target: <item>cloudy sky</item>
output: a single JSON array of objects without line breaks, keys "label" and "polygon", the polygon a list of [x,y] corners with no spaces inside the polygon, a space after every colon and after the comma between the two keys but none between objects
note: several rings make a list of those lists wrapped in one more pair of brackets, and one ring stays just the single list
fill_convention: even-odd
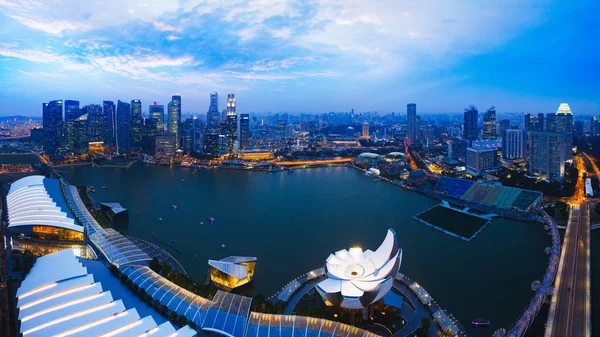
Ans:
[{"label": "cloudy sky", "polygon": [[166,104],[174,92],[182,95],[184,112],[207,112],[209,92],[219,91],[222,106],[227,93],[236,93],[239,112],[302,112],[355,111],[406,112],[406,103],[417,102],[419,112],[456,112],[473,103],[483,109],[494,103],[499,111],[554,112],[561,102],[569,102],[575,114],[600,113],[600,25],[598,0],[493,0],[400,0],[390,1],[340,0],[218,0],[103,0],[0,0],[0,114],[41,115],[41,102],[57,99],[75,99],[87,104],[109,100],[141,98],[145,109],[153,101]]}]

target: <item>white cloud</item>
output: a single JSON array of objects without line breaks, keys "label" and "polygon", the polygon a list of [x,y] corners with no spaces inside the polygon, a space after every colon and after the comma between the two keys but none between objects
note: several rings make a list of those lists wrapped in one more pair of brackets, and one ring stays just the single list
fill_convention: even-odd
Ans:
[{"label": "white cloud", "polygon": [[172,41],[176,40],[180,40],[181,38],[181,37],[173,35],[169,35],[168,37],[167,35],[167,40]]},{"label": "white cloud", "polygon": [[175,27],[167,23],[160,21],[154,20],[151,22],[157,30],[165,32],[180,32],[183,30],[179,27]]}]

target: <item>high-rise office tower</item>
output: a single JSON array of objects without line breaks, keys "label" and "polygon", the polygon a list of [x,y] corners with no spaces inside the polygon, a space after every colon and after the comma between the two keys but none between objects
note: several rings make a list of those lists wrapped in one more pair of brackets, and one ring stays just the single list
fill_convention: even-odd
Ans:
[{"label": "high-rise office tower", "polygon": [[531,130],[532,128],[532,121],[530,113],[525,113],[524,116],[524,129],[527,130]]},{"label": "high-rise office tower", "polygon": [[417,119],[416,104],[412,103],[407,104],[407,145],[413,144],[417,142],[418,131],[417,126]]},{"label": "high-rise office tower", "polygon": [[539,113],[537,117],[537,121],[535,125],[534,129],[538,131],[542,131],[546,130],[545,127],[544,115],[543,113]]},{"label": "high-rise office tower", "polygon": [[87,115],[88,128],[88,132],[87,136],[88,142],[99,142],[104,140],[104,133],[105,135],[104,126],[105,128],[102,106],[98,104],[92,104],[84,107],[88,116]]},{"label": "high-rise office tower", "polygon": [[365,121],[362,126],[362,137],[365,138],[369,138],[369,123]]},{"label": "high-rise office tower", "polygon": [[492,106],[484,113],[483,118],[483,139],[496,139],[496,111],[494,106]]},{"label": "high-rise office tower", "polygon": [[529,174],[541,177],[548,180],[562,182],[564,178],[565,154],[565,134],[557,132],[534,131],[530,131],[528,135],[529,169]]},{"label": "high-rise office tower", "polygon": [[571,109],[567,103],[561,103],[556,113],[555,118],[555,128],[556,132],[561,132],[565,133],[565,160],[568,161],[572,160],[573,136],[573,115]]},{"label": "high-rise office tower", "polygon": [[158,132],[155,137],[155,153],[160,156],[170,156],[174,154],[176,150],[176,136],[174,133],[166,132]]},{"label": "high-rise office tower", "polygon": [[597,136],[600,133],[600,129],[598,129],[598,121],[597,121],[595,116],[592,116],[590,122],[590,136],[593,137]]},{"label": "high-rise office tower", "polygon": [[276,133],[278,137],[285,137],[285,132],[286,124],[287,124],[285,120],[277,120],[277,124]]},{"label": "high-rise office tower", "polygon": [[157,132],[163,132],[165,131],[164,124],[164,106],[162,105],[158,105],[158,103],[154,101],[154,104],[149,106],[149,118],[153,120],[155,123]]},{"label": "high-rise office tower", "polygon": [[115,113],[116,111],[115,106],[113,101],[103,101],[104,134],[103,139],[105,146],[111,149],[116,145],[116,125],[115,127],[116,119]]},{"label": "high-rise office tower", "polygon": [[180,146],[180,140],[181,134],[180,130],[181,118],[181,96],[177,95],[174,95],[168,105],[168,120],[167,131],[176,135],[176,147],[179,148]]},{"label": "high-rise office tower", "polygon": [[143,125],[142,108],[142,104],[139,99],[135,99],[131,101],[131,146],[139,149],[142,143]]},{"label": "high-rise office tower", "polygon": [[584,135],[584,129],[583,125],[584,125],[583,121],[579,121],[574,121],[574,126],[573,133],[575,137],[582,138]]},{"label": "high-rise office tower", "polygon": [[496,150],[493,148],[474,148],[468,147],[466,155],[466,171],[470,174],[476,176],[481,174],[484,170],[493,169],[497,167],[497,159]]},{"label": "high-rise office tower", "polygon": [[497,134],[498,134],[501,138],[505,130],[510,129],[511,127],[511,121],[508,119],[503,119],[498,122]]},{"label": "high-rise office tower", "polygon": [[55,156],[60,146],[63,132],[63,104],[62,100],[55,100],[48,103],[43,103],[43,145],[44,151],[48,156]]},{"label": "high-rise office tower", "polygon": [[239,144],[241,149],[245,149],[249,146],[250,130],[250,121],[249,114],[241,114],[240,117],[240,121],[239,138],[238,142]]},{"label": "high-rise office tower", "polygon": [[65,116],[64,120],[65,122],[64,139],[66,146],[67,150],[74,150],[74,132],[73,123],[78,117],[82,115],[82,111],[80,108],[80,102],[73,100],[65,100],[64,103]]},{"label": "high-rise office tower", "polygon": [[198,152],[202,152],[203,137],[202,134],[202,122],[195,117],[189,118],[182,124],[182,146],[184,153]]},{"label": "high-rise office tower", "polygon": [[[70,143],[72,143],[72,150],[78,152],[86,152],[88,149],[88,134],[90,130],[88,118],[89,118],[89,112],[76,118],[72,123],[72,131]],[[84,111],[89,111],[88,107],[85,107]]]},{"label": "high-rise office tower", "polygon": [[214,92],[210,94],[210,102],[209,109],[207,113],[206,134],[220,134],[220,122],[218,106],[218,92]]},{"label": "high-rise office tower", "polygon": [[519,159],[525,157],[526,139],[526,134],[524,130],[518,129],[507,129],[503,130],[502,137],[502,154],[504,159]]},{"label": "high-rise office tower", "polygon": [[478,111],[476,107],[470,106],[469,108],[465,109],[464,114],[463,138],[469,140],[474,141],[472,140],[477,140],[478,136],[478,128],[477,124],[478,120]]},{"label": "high-rise office tower", "polygon": [[129,103],[123,102],[119,100],[117,106],[116,130],[117,142],[117,154],[126,154],[131,152],[131,106]]},{"label": "high-rise office tower", "polygon": [[234,144],[238,137],[238,123],[236,111],[236,99],[234,94],[228,94],[227,102],[226,115],[226,129],[225,134],[227,138],[227,149],[228,153],[234,153]]},{"label": "high-rise office tower", "polygon": [[219,153],[220,144],[219,143],[219,135],[214,133],[207,133],[204,137],[204,151],[205,153],[210,155],[217,156]]},{"label": "high-rise office tower", "polygon": [[157,132],[157,123],[155,119],[149,118],[145,118],[143,127],[142,142],[141,146],[144,153],[155,153],[155,140]]},{"label": "high-rise office tower", "polygon": [[456,158],[465,161],[466,159],[466,153],[468,145],[467,141],[460,139],[462,140],[452,140],[452,141],[448,143],[448,157],[452,158]]}]

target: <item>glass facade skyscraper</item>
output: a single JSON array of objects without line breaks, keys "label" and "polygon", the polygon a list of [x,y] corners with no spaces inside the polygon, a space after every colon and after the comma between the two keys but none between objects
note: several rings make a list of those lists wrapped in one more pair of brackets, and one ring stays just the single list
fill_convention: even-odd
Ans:
[{"label": "glass facade skyscraper", "polygon": [[84,107],[88,116],[87,118],[89,130],[88,131],[88,142],[96,142],[103,141],[105,132],[104,129],[105,126],[102,106],[98,104],[94,104]]},{"label": "glass facade skyscraper", "polygon": [[62,100],[56,100],[48,103],[43,103],[43,145],[44,151],[48,156],[53,156],[57,153],[61,143],[63,132],[63,104]]},{"label": "glass facade skyscraper", "polygon": [[413,144],[417,142],[418,129],[417,128],[417,119],[416,104],[412,103],[407,104],[407,144]]},{"label": "glass facade skyscraper", "polygon": [[490,108],[484,113],[483,118],[483,139],[496,139],[496,110],[494,106]]},{"label": "glass facade skyscraper", "polygon": [[565,134],[557,132],[534,131],[530,131],[528,136],[529,160],[529,174],[538,176],[548,180],[562,182],[564,178],[565,162]]},{"label": "glass facade skyscraper", "polygon": [[142,104],[139,99],[135,99],[131,101],[131,146],[139,149],[141,147],[143,130]]},{"label": "glass facade skyscraper", "polygon": [[116,135],[115,119],[116,121],[115,114],[115,106],[113,101],[103,101],[103,116],[104,132],[103,139],[105,146],[111,149],[116,145],[116,140],[115,133]]},{"label": "glass facade skyscraper", "polygon": [[64,119],[65,121],[64,140],[67,150],[74,150],[75,145],[74,142],[74,121],[83,114],[80,108],[80,102],[73,100],[64,100],[64,107],[65,113]]},{"label": "glass facade skyscraper", "polygon": [[524,130],[518,129],[505,129],[502,133],[502,153],[504,159],[517,159],[524,158],[525,154],[526,134]]},{"label": "glass facade skyscraper", "polygon": [[478,118],[478,111],[476,107],[470,106],[469,108],[465,109],[464,114],[463,138],[469,140],[474,141],[472,140],[477,140],[478,136],[478,124],[477,126]]},{"label": "glass facade skyscraper", "polygon": [[245,149],[249,147],[250,129],[250,121],[249,114],[241,114],[239,124],[240,124],[238,142],[240,149]]},{"label": "glass facade skyscraper", "polygon": [[214,92],[210,94],[210,102],[209,109],[207,113],[207,117],[206,132],[208,134],[220,134],[220,122],[218,106],[218,92]]},{"label": "glass facade skyscraper", "polygon": [[181,124],[181,96],[177,95],[174,95],[168,105],[168,116],[167,131],[176,135],[176,147],[180,148],[180,140],[181,134],[180,130]]},{"label": "glass facade skyscraper", "polygon": [[149,106],[149,118],[153,120],[154,120],[156,127],[157,132],[164,132],[164,107],[163,105],[159,105],[155,101],[154,104]]},{"label": "glass facade skyscraper", "polygon": [[131,152],[131,106],[129,103],[123,102],[119,100],[117,106],[116,130],[117,144],[117,154],[126,154]]}]

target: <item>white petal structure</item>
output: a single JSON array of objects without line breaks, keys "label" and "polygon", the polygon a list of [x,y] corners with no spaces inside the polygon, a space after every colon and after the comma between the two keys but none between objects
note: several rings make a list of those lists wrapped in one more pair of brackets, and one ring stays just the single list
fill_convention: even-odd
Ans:
[{"label": "white petal structure", "polygon": [[398,272],[402,258],[402,251],[398,246],[396,233],[390,228],[383,242],[376,251],[367,250],[363,252],[362,248],[352,248],[338,251],[327,258],[325,268],[328,277],[317,285],[317,289],[324,300],[330,304],[349,309],[362,309],[379,300],[392,288],[394,278]]}]

